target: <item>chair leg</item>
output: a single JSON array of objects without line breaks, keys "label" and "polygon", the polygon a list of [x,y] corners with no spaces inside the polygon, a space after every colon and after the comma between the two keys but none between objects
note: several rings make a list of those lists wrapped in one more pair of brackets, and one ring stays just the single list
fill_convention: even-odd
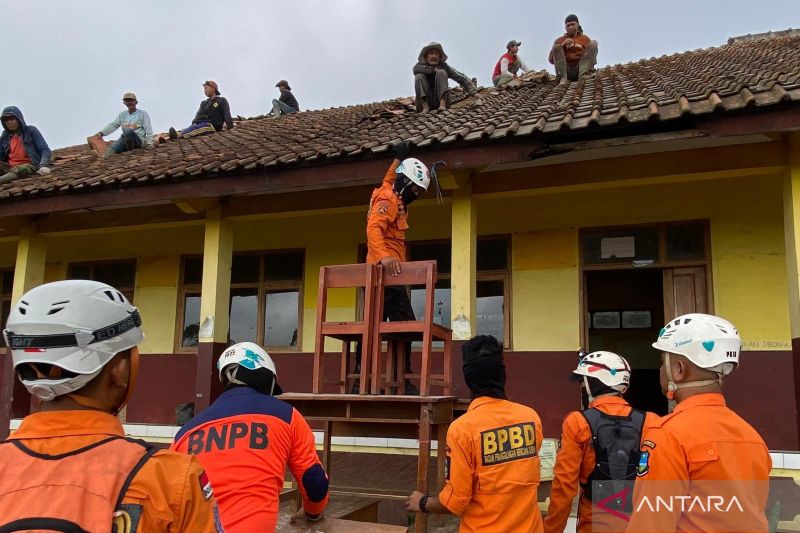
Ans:
[{"label": "chair leg", "polygon": [[429,381],[430,375],[430,366],[431,340],[430,336],[423,337],[422,358],[420,369],[420,396],[430,396],[430,385]]},{"label": "chair leg", "polygon": [[443,395],[448,396],[452,395],[452,336],[448,334],[444,341],[443,364],[443,380],[444,384],[443,391]]},{"label": "chair leg", "polygon": [[350,350],[350,341],[342,341],[342,349],[340,365],[340,394],[345,394],[347,391],[349,368],[351,351]]},{"label": "chair leg", "polygon": [[407,346],[405,342],[395,341],[396,348],[395,351],[395,368],[397,387],[397,394],[405,394],[405,362]]},{"label": "chair leg", "polygon": [[359,394],[366,395],[370,392],[367,387],[368,385],[368,377],[370,373],[370,363],[369,352],[364,353],[364,343],[362,343],[362,351],[360,355],[361,361],[361,369],[360,373],[358,377],[359,383]]},{"label": "chair leg", "polygon": [[388,340],[387,344],[386,363],[386,371],[385,382],[386,394],[397,394],[397,388],[395,384],[396,379],[395,376],[396,360],[397,356],[396,351],[396,342],[393,340]]},{"label": "chair leg", "polygon": [[374,342],[370,344],[370,350],[369,354],[370,356],[371,380],[370,387],[371,394],[376,395],[380,394],[381,380],[381,370],[380,366],[381,362],[381,355],[380,344],[377,345],[377,350]]}]

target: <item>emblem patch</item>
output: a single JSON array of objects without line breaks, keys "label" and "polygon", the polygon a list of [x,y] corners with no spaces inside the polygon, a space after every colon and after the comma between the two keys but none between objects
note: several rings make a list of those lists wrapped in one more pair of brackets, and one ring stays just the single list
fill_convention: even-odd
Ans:
[{"label": "emblem patch", "polygon": [[638,465],[637,466],[637,476],[641,477],[646,475],[649,471],[649,461],[651,452],[656,446],[651,440],[646,440],[642,442],[641,453]]},{"label": "emblem patch", "polygon": [[199,477],[199,481],[202,493],[205,501],[208,501],[213,495],[213,490],[209,478],[204,470]]},{"label": "emblem patch", "polygon": [[537,456],[536,443],[536,433],[535,424],[531,422],[506,426],[481,432],[482,462],[484,466],[488,466]]}]

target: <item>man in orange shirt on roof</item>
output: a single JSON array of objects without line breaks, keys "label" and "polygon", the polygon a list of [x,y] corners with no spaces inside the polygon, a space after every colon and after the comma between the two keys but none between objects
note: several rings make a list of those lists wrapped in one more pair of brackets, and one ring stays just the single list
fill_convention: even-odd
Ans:
[{"label": "man in orange shirt on roof", "polygon": [[625,490],[632,491],[638,465],[642,431],[658,418],[655,414],[633,409],[623,397],[630,384],[631,372],[628,362],[617,354],[605,351],[597,351],[581,357],[572,377],[580,381],[583,410],[570,413],[564,420],[562,428],[561,446],[557,454],[547,516],[544,521],[544,533],[561,533],[565,529],[575,496],[579,493],[577,533],[624,531],[628,522],[621,516],[629,514],[630,497],[611,497]]},{"label": "man in orange shirt on roof", "polygon": [[502,344],[492,336],[482,335],[469,340],[462,348],[464,378],[473,398],[466,413],[454,421],[448,429],[446,442],[445,485],[438,496],[431,496],[415,491],[406,502],[407,510],[417,512],[450,513],[460,517],[460,532],[542,533],[543,529],[541,514],[538,505],[537,491],[540,481],[540,459],[538,454],[542,441],[542,427],[540,417],[532,408],[508,401],[505,392],[506,378]]},{"label": "man in orange shirt on roof", "polygon": [[328,502],[328,478],[317,455],[313,433],[303,416],[290,405],[275,397],[283,392],[277,381],[277,371],[269,354],[253,342],[242,342],[229,347],[218,360],[219,378],[226,390],[210,407],[189,421],[176,435],[172,449],[196,456],[208,472],[215,486],[223,528],[229,533],[273,532],[277,526],[280,494],[287,465],[297,481],[302,500],[301,508],[291,520],[319,521]]},{"label": "man in orange shirt on roof", "polygon": [[[367,263],[383,265],[384,273],[396,277],[401,272],[401,263],[406,260],[405,233],[409,226],[407,219],[407,207],[429,188],[431,178],[427,167],[419,159],[407,158],[410,149],[409,142],[401,142],[394,147],[395,158],[386,173],[380,186],[373,190],[369,206],[366,229],[367,241]],[[406,288],[398,286],[385,287],[383,316],[384,320],[397,321],[411,321],[416,320]],[[411,342],[405,344],[405,371],[411,374]],[[404,385],[405,394],[417,395],[420,391],[407,379]],[[360,372],[362,347],[360,342],[356,347],[356,373]],[[356,380],[352,392],[358,393],[359,384]]]},{"label": "man in orange shirt on roof", "polygon": [[557,76],[560,80],[561,85],[567,84],[571,81],[578,81],[580,77],[594,70],[598,49],[597,42],[585,35],[576,15],[570,13],[565,20],[565,34],[555,40],[548,59],[555,67]]},{"label": "man in orange shirt on roof", "polygon": [[12,308],[4,334],[18,377],[32,395],[42,401],[40,412],[25,417],[16,433],[0,446],[0,531],[109,531],[113,533],[192,532],[208,533],[220,530],[211,485],[197,459],[155,447],[142,441],[125,438],[123,427],[115,416],[126,403],[135,385],[139,356],[136,346],[143,340],[140,314],[119,291],[105,284],[86,280],[69,280],[42,285],[27,292]]},{"label": "man in orange shirt on roof", "polygon": [[677,407],[644,432],[633,503],[634,510],[627,532],[692,531],[719,532],[767,532],[768,523],[765,515],[771,460],[767,447],[757,431],[728,407],[722,394],[722,379],[738,366],[742,341],[737,330],[729,321],[716,316],[695,313],[680,316],[665,325],[653,347],[662,352],[660,375],[661,386],[668,399],[677,401]]}]

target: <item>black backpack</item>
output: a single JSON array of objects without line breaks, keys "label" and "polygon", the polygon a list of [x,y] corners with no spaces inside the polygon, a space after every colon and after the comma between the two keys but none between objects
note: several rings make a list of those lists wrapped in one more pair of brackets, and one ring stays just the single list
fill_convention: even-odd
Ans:
[{"label": "black backpack", "polygon": [[582,486],[584,496],[595,504],[600,503],[600,507],[628,514],[632,513],[632,492],[641,453],[640,449],[641,437],[646,414],[642,411],[632,409],[628,416],[615,416],[607,414],[595,408],[590,408],[582,412],[592,431],[592,445],[595,451],[596,463],[595,468],[588,478],[587,483]]}]

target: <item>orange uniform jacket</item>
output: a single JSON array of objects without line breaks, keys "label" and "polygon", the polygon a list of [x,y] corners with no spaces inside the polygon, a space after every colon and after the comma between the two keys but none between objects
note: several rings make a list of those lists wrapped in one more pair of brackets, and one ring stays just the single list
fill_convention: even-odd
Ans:
[{"label": "orange uniform jacket", "polygon": [[[137,533],[165,532],[208,533],[218,531],[216,524],[216,506],[203,469],[195,458],[165,450],[155,453],[142,467],[133,480],[122,502],[142,507]],[[19,428],[10,439],[19,441],[34,452],[50,455],[66,454],[112,437],[124,437],[123,425],[113,415],[93,410],[40,412],[30,415],[23,420]],[[3,464],[4,456],[0,455],[0,471],[5,471]]]},{"label": "orange uniform jacket", "polygon": [[262,394],[248,387],[236,387],[225,392],[206,410],[187,423],[177,434],[172,449],[198,456],[199,461],[207,470],[215,491],[223,527],[227,533],[271,532],[275,530],[279,511],[279,496],[284,484],[284,476],[287,464],[298,483],[305,511],[310,514],[321,514],[328,503],[328,480],[316,452],[314,435],[304,418],[290,405],[274,397]]},{"label": "orange uniform jacket", "polygon": [[395,193],[393,188],[396,176],[396,171],[399,161],[395,160],[390,166],[386,173],[380,186],[373,191],[369,207],[366,231],[367,237],[367,263],[376,264],[386,257],[393,257],[405,262],[406,255],[405,246],[405,232],[409,227],[407,221],[405,206]]},{"label": "orange uniform jacket", "polygon": [[447,433],[445,486],[439,495],[440,502],[451,512],[461,518],[460,533],[494,531],[506,533],[542,532],[542,520],[538,505],[537,491],[540,480],[540,460],[538,454],[542,441],[542,429],[540,417],[533,409],[513,402],[483,396],[472,401],[466,413],[451,423]]},{"label": "orange uniform jacket", "polygon": [[[758,433],[746,422],[726,406],[722,394],[700,394],[681,401],[672,413],[662,418],[644,433],[639,473],[634,490],[633,513],[627,532],[660,531],[767,531],[768,525],[765,516],[771,460],[767,447]],[[672,511],[657,501],[668,502],[675,494],[689,495],[690,499],[679,500],[672,498]],[[712,511],[718,503],[717,512]]]},{"label": "orange uniform jacket", "polygon": [[[562,533],[566,526],[572,507],[573,499],[579,491],[580,486],[586,484],[596,465],[591,429],[585,417],[576,410],[565,417],[562,427],[561,446],[557,454],[547,516],[544,520],[544,533]],[[581,496],[578,507],[578,533],[589,533],[600,531],[624,531],[628,524],[621,519],[592,507],[591,501]],[[631,407],[625,399],[619,396],[602,396],[591,402],[589,406],[612,416],[627,416],[631,411]],[[658,416],[653,413],[647,413],[644,423],[643,431],[657,420]]]},{"label": "orange uniform jacket", "polygon": [[[565,57],[568,64],[573,66],[578,64],[591,40],[589,37],[582,33],[578,33],[575,37],[572,37],[573,41],[581,46],[564,47],[564,51]],[[556,44],[561,45],[566,39],[571,38],[566,34],[556,39]],[[555,63],[551,54],[549,59],[550,63]]]}]

